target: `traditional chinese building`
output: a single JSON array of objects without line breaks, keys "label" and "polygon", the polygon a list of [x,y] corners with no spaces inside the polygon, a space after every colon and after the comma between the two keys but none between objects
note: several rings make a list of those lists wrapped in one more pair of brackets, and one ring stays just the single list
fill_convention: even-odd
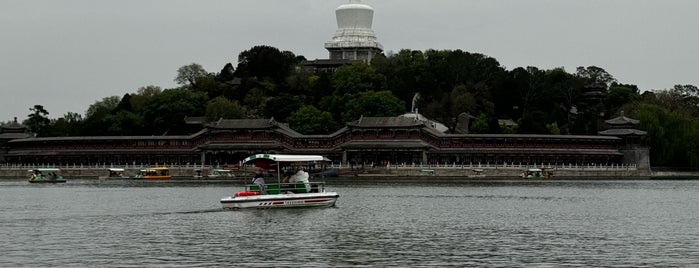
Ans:
[{"label": "traditional chinese building", "polygon": [[650,169],[650,163],[649,148],[644,144],[643,139],[646,136],[647,132],[637,129],[640,122],[637,120],[626,117],[622,111],[620,116],[612,119],[606,120],[605,123],[609,125],[609,129],[599,132],[600,135],[618,137],[622,139],[619,150],[624,154],[624,164],[636,164],[639,169]]},{"label": "traditional chinese building", "polygon": [[359,0],[350,0],[349,3],[341,5],[335,10],[338,30],[337,30],[331,41],[325,43],[325,47],[329,52],[329,59],[334,60],[360,60],[369,63],[375,55],[383,52],[383,47],[378,41],[372,28],[374,11],[373,8],[363,3]]},{"label": "traditional chinese building", "polygon": [[4,161],[12,163],[92,164],[97,163],[120,164],[218,164],[235,164],[250,154],[258,153],[321,154],[337,163],[406,164],[451,163],[460,164],[479,163],[504,164],[564,164],[583,165],[588,164],[605,165],[626,163],[630,164],[633,160],[626,159],[627,142],[625,138],[611,135],[590,136],[566,135],[467,134],[444,134],[422,121],[404,117],[363,117],[355,121],[349,122],[341,129],[329,135],[304,135],[273,119],[249,119],[221,120],[208,124],[201,130],[190,135],[174,136],[125,136],[20,138],[8,141]]},{"label": "traditional chinese building", "polygon": [[13,122],[9,124],[4,126],[0,126],[0,163],[6,162],[5,155],[7,155],[9,148],[7,144],[10,140],[28,138],[33,136],[27,132],[27,127],[18,123],[16,116]]}]

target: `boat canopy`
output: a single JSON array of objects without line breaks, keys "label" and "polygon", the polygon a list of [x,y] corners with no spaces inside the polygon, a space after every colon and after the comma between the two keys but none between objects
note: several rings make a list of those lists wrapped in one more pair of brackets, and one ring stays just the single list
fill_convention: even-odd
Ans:
[{"label": "boat canopy", "polygon": [[58,168],[36,168],[38,169],[29,170],[27,171],[32,172],[36,171],[43,172],[58,172],[62,171]]},{"label": "boat canopy", "polygon": [[108,171],[113,172],[123,172],[126,171],[122,168],[109,168]]},{"label": "boat canopy", "polygon": [[170,169],[166,167],[154,167],[152,168],[147,168],[140,171],[166,171]]},{"label": "boat canopy", "polygon": [[268,160],[276,162],[302,162],[325,161],[331,161],[327,158],[319,155],[290,155],[268,154],[255,154],[257,155],[252,155],[244,159],[242,162],[245,163],[252,161],[261,160]]}]

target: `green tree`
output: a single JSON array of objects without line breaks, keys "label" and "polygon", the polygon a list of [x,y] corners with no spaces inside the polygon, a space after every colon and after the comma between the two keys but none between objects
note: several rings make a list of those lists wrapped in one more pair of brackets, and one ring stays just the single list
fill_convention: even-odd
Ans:
[{"label": "green tree", "polygon": [[109,96],[111,97],[106,97],[101,100],[96,102],[89,106],[86,112],[86,118],[90,118],[95,117],[100,118],[105,116],[115,110],[120,102],[120,98],[117,96]]},{"label": "green tree", "polygon": [[145,110],[145,108],[150,100],[154,97],[162,92],[161,88],[157,86],[149,85],[150,86],[141,87],[137,90],[136,94],[132,94],[130,98],[131,104],[132,109],[137,112],[141,112]]},{"label": "green tree", "polygon": [[128,135],[136,135],[149,134],[144,131],[146,128],[144,120],[142,116],[133,112],[125,110],[119,110],[105,117],[104,120],[107,126],[105,135],[113,135],[117,136]]},{"label": "green tree", "polygon": [[559,127],[558,126],[557,122],[552,122],[554,123],[546,124],[546,128],[548,129],[549,134],[558,135],[562,134],[561,133],[561,131]]},{"label": "green tree", "polygon": [[82,133],[85,135],[93,135],[95,136],[108,135],[108,130],[111,124],[108,119],[116,109],[120,102],[120,98],[117,96],[109,96],[111,97],[106,97],[101,100],[97,101],[88,107],[83,125],[83,129]]},{"label": "green tree", "polygon": [[72,112],[67,112],[64,116],[54,120],[51,120],[51,129],[49,134],[48,132],[48,136],[74,136],[81,135],[82,122],[83,120],[82,115]]},{"label": "green tree", "polygon": [[298,110],[303,104],[301,100],[297,97],[284,93],[278,96],[273,97],[266,102],[263,113],[266,117],[271,117],[277,120],[282,121],[287,121],[287,118],[294,112]]},{"label": "green tree", "polygon": [[222,82],[226,82],[231,81],[235,79],[235,70],[232,64],[231,63],[227,63],[220,72],[217,77],[218,81]]},{"label": "green tree", "polygon": [[638,87],[635,85],[618,84],[620,83],[613,82],[610,86],[608,92],[603,101],[605,108],[605,114],[610,115],[617,114],[619,108],[628,103],[640,100],[641,98]]},{"label": "green tree", "polygon": [[471,114],[475,114],[477,111],[477,105],[476,100],[466,85],[458,85],[450,92],[443,93],[443,95],[438,99],[429,103],[424,111],[425,115],[442,123],[448,128],[450,133],[456,133],[456,127],[458,123],[458,118],[462,113]]},{"label": "green tree", "polygon": [[44,136],[46,133],[46,129],[50,126],[51,120],[47,117],[49,113],[44,107],[43,105],[34,105],[33,107],[28,109],[33,113],[28,114],[28,119],[22,123],[27,126],[30,131],[34,133],[38,136]]},{"label": "green tree", "polygon": [[174,80],[176,82],[181,85],[187,86],[188,85],[192,87],[192,88],[196,87],[197,79],[205,76],[208,74],[202,66],[196,63],[192,63],[181,67],[177,69],[177,75]]},{"label": "green tree", "polygon": [[213,121],[217,120],[221,118],[226,119],[239,119],[244,118],[246,113],[243,107],[236,101],[232,101],[225,98],[226,97],[219,96],[212,101],[207,104],[206,111],[206,116],[209,121]]},{"label": "green tree", "polygon": [[295,66],[299,63],[299,59],[291,51],[281,51],[274,47],[262,45],[256,46],[248,50],[241,52],[238,57],[238,65],[235,71],[235,76],[244,78],[253,77],[257,78],[259,81],[270,80],[280,85],[284,80],[293,70]]},{"label": "green tree", "polygon": [[395,116],[405,113],[405,103],[397,98],[389,91],[382,91],[376,92],[372,91],[368,91],[360,94],[358,97],[347,102],[346,110],[342,115],[345,122],[355,120],[363,116],[372,117]]},{"label": "green tree", "polygon": [[577,67],[576,75],[581,78],[585,80],[589,84],[600,84],[605,86],[605,90],[611,83],[616,81],[616,79],[604,69],[596,66],[591,66],[585,67],[579,66],[581,67]]},{"label": "green tree", "polygon": [[183,134],[186,129],[184,119],[187,116],[204,115],[206,106],[208,99],[206,95],[202,92],[193,92],[184,88],[179,88],[165,90],[152,98],[144,112],[144,116],[146,124],[151,126],[149,133],[154,135],[175,134]]},{"label": "green tree", "polygon": [[483,113],[481,113],[473,122],[470,129],[470,133],[477,134],[484,134],[489,132],[489,128],[487,115]]},{"label": "green tree", "polygon": [[306,105],[290,115],[288,123],[290,127],[300,133],[308,135],[313,134],[329,134],[337,129],[337,125],[329,112],[325,112],[318,109],[311,105]]},{"label": "green tree", "polygon": [[340,96],[345,94],[349,94],[353,96],[360,93],[370,91],[381,91],[385,89],[385,80],[383,76],[375,71],[374,68],[369,65],[362,63],[358,63],[349,66],[345,66],[338,68],[331,78],[332,84],[335,90],[333,94]]}]

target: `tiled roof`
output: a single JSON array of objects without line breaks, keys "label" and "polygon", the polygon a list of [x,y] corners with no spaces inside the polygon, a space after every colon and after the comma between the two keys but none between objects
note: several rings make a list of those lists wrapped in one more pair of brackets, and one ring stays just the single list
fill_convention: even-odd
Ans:
[{"label": "tiled roof", "polygon": [[274,119],[222,119],[205,125],[210,128],[221,129],[267,129],[272,127],[278,125]]},{"label": "tiled roof", "polygon": [[390,127],[415,127],[424,126],[424,123],[414,118],[398,117],[361,117],[359,120],[348,122],[347,125],[353,127]]},{"label": "tiled roof", "polygon": [[639,124],[639,120],[632,119],[621,115],[621,116],[611,119],[604,121],[608,124],[613,125],[634,125]]},{"label": "tiled roof", "polygon": [[374,149],[390,149],[413,148],[427,148],[432,146],[421,140],[365,140],[361,141],[350,141],[341,146],[343,148],[365,148],[370,147]]},{"label": "tiled roof", "polygon": [[599,133],[600,135],[619,136],[637,135],[640,136],[645,135],[648,133],[645,131],[634,129],[607,129],[609,130],[600,131]]},{"label": "tiled roof", "polygon": [[197,117],[188,117],[190,116],[184,118],[184,120],[186,124],[198,124],[200,125],[205,123],[206,121],[206,117],[201,116]]},{"label": "tiled roof", "polygon": [[7,132],[9,133],[4,133],[0,134],[0,140],[7,140],[18,139],[31,138],[32,136],[31,134],[25,133],[19,133]]}]

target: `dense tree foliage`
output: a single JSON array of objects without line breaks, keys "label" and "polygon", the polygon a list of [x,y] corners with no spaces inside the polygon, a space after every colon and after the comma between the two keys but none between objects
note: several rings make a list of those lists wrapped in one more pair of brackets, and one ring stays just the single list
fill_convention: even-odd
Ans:
[{"label": "dense tree foliage", "polygon": [[35,106],[29,109],[32,113],[29,114],[27,119],[22,123],[27,126],[30,131],[34,133],[38,136],[43,136],[46,134],[46,130],[51,122],[49,118],[47,117],[49,113],[42,105],[33,105]]},{"label": "dense tree foliage", "polygon": [[291,128],[303,134],[328,134],[334,131],[337,127],[335,122],[329,112],[322,111],[311,105],[305,105],[289,116],[289,124]]},{"label": "dense tree foliage", "polygon": [[[395,54],[379,55],[369,64],[357,63],[341,67],[332,72],[310,72],[298,66],[305,57],[269,46],[260,45],[239,53],[238,63],[226,63],[218,73],[210,73],[197,63],[185,65],[176,70],[175,80],[182,87],[165,89],[155,86],[145,86],[132,93],[104,98],[89,106],[83,117],[75,113],[69,113],[57,119],[48,119],[48,112],[38,103],[23,123],[39,136],[108,135],[158,135],[183,133],[185,116],[204,116],[210,121],[226,118],[274,118],[305,134],[329,134],[343,127],[345,122],[356,120],[362,116],[394,116],[415,110],[447,126],[451,133],[461,130],[459,117],[471,118],[469,133],[505,133],[595,135],[606,127],[603,121],[623,113],[642,121],[641,128],[648,131],[647,142],[651,149],[652,165],[678,166],[699,168],[699,89],[693,85],[678,85],[670,89],[663,89],[641,93],[637,86],[620,82],[599,66],[580,66],[572,74],[562,68],[542,69],[533,66],[517,67],[507,70],[494,57],[458,50],[402,50]],[[515,126],[499,125],[498,119],[507,119],[517,122]]]}]

